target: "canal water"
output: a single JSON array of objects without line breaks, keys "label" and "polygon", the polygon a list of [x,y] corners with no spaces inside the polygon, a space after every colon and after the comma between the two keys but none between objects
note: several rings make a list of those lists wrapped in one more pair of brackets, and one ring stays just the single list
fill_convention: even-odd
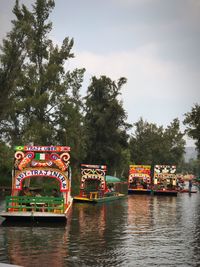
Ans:
[{"label": "canal water", "polygon": [[[108,203],[92,205],[88,204],[74,204],[71,216],[66,225],[22,225],[12,226],[0,224],[0,263],[8,263],[28,267],[44,267],[42,266],[55,267],[72,266],[76,267],[95,266],[99,267],[120,266],[140,267],[153,266],[175,266],[191,266],[195,267],[200,266],[200,192],[195,194],[181,193],[177,197],[159,196],[129,195],[125,199]],[[1,198],[0,203],[0,209],[2,209],[4,202]]]}]

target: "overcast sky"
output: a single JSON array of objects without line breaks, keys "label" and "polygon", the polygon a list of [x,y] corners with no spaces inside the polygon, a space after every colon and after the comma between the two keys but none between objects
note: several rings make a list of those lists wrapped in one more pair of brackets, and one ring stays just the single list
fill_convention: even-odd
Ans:
[{"label": "overcast sky", "polygon": [[[134,123],[141,117],[149,122],[166,127],[176,117],[183,121],[185,113],[190,111],[194,103],[200,103],[200,91],[199,87],[200,81],[200,0],[194,0],[80,0],[56,0],[54,9],[50,18],[53,23],[53,28],[50,37],[54,42],[61,44],[64,38],[68,36],[75,39],[73,51],[76,57],[66,65],[70,68],[79,67],[86,67],[86,72],[82,92],[84,94],[91,77],[105,75],[114,80],[125,77],[129,80],[123,88],[121,97],[128,115],[128,123]],[[14,0],[0,0],[0,40],[11,27],[10,21],[12,17],[12,8],[15,2]],[[30,5],[35,1],[23,0],[22,2]]]}]

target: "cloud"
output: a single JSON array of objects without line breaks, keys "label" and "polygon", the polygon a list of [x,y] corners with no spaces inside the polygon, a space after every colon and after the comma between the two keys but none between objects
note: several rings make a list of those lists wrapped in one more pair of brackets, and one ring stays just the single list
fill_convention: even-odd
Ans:
[{"label": "cloud", "polygon": [[[148,45],[138,48],[133,51],[126,51],[116,52],[107,54],[100,54],[92,53],[88,51],[79,51],[75,52],[76,57],[75,60],[75,65],[81,67],[85,67],[87,71],[90,75],[97,75],[95,76],[105,75],[110,77],[115,80],[123,76],[129,80],[133,82],[138,86],[144,88],[136,93],[141,95],[147,86],[145,86],[146,82],[151,83],[159,79],[164,81],[168,79],[170,74],[175,67],[172,62],[163,62],[159,60],[156,56],[156,44],[148,44]],[[156,90],[156,88],[153,89]]]},{"label": "cloud", "polygon": [[116,4],[116,3],[121,5],[122,6],[127,7],[141,5],[153,3],[157,2],[157,0],[112,0],[112,2]]},{"label": "cloud", "polygon": [[[199,99],[199,94],[198,85],[200,82],[200,78],[197,72],[189,72],[185,65],[168,60],[169,61],[163,61],[157,54],[157,44],[152,43],[136,49],[132,51],[127,51],[115,52],[107,54],[103,54],[93,53],[89,51],[75,51],[76,58],[70,63],[70,69],[74,67],[86,67],[86,73],[87,83],[84,84],[85,87],[90,83],[89,79],[94,75],[98,77],[102,75],[106,75],[112,79],[116,80],[124,76],[129,80],[122,91],[122,98],[124,105],[124,107],[128,114],[128,119],[131,123],[135,122],[141,117],[151,122],[154,122],[164,126],[169,125],[172,120],[177,117],[181,120],[183,120],[184,113],[188,112],[195,102],[196,99]],[[84,93],[86,90],[84,87]]]}]

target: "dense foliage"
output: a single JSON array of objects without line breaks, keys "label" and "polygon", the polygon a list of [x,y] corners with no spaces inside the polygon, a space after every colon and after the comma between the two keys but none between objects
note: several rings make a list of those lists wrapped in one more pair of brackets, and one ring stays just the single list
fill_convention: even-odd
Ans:
[{"label": "dense foliage", "polygon": [[186,131],[188,135],[196,141],[197,142],[195,142],[198,153],[198,157],[200,160],[200,105],[196,104],[192,107],[191,111],[185,114],[185,117],[184,124],[188,126],[187,127]]},{"label": "dense foliage", "polygon": [[95,164],[105,164],[108,166],[110,174],[120,174],[120,170],[124,169],[123,155],[125,150],[128,148],[128,136],[127,131],[131,126],[125,122],[127,116],[121,102],[117,99],[120,94],[122,86],[126,83],[126,78],[120,78],[117,83],[106,77],[104,75],[98,79],[95,77],[92,78],[91,84],[88,88],[85,106],[86,110],[85,119],[85,124],[87,131],[87,154],[86,161]]},{"label": "dense foliage", "polygon": [[135,128],[134,134],[130,137],[130,142],[131,160],[136,164],[148,164],[152,165],[157,164],[165,164],[176,165],[180,163],[183,157],[184,152],[185,142],[183,138],[184,134],[181,133],[180,128],[180,124],[178,119],[174,119],[174,120],[165,130],[162,126],[158,127],[156,124],[145,122],[142,118],[134,124]]},{"label": "dense foliage", "polygon": [[198,178],[200,178],[200,159],[191,159],[187,162],[181,162],[183,163],[179,165],[179,168],[183,174],[193,174]]},{"label": "dense foliage", "polygon": [[[73,45],[73,39],[65,38],[61,46],[54,45],[52,41],[48,39],[48,35],[52,28],[52,24],[48,20],[50,13],[54,6],[54,1],[37,0],[33,6],[33,10],[29,11],[23,4],[21,8],[17,0],[13,10],[16,18],[12,23],[13,25],[11,32],[7,34],[7,38],[3,42],[1,49],[0,62],[0,75],[1,89],[0,112],[0,134],[1,140],[11,146],[23,144],[48,145],[55,144],[70,145],[72,148],[72,161],[81,161],[82,149],[84,143],[82,108],[79,90],[83,81],[84,69],[76,69],[72,71],[66,70],[65,63],[75,55],[71,52]],[[79,150],[79,159],[77,152]]]}]

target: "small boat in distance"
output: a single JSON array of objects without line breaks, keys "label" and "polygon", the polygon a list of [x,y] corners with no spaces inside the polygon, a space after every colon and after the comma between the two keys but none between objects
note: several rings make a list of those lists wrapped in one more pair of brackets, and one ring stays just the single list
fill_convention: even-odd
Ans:
[{"label": "small boat in distance", "polygon": [[[6,196],[6,204],[5,211],[0,213],[1,216],[11,221],[44,221],[48,222],[53,221],[66,221],[72,206],[71,187],[71,173],[69,165],[70,153],[70,147],[64,146],[17,146],[15,148],[14,163],[12,175],[12,189],[11,196]],[[40,190],[41,195],[32,188],[31,186],[32,181],[35,186],[36,182],[42,187],[46,186],[49,192]]]},{"label": "small boat in distance", "polygon": [[189,194],[193,193],[197,193],[197,190],[193,190],[192,187],[197,185],[195,183],[194,181],[196,181],[191,179],[189,180],[185,183],[184,182],[184,186],[179,186],[178,189],[180,193],[189,193]]},{"label": "small boat in distance", "polygon": [[129,168],[128,187],[128,194],[150,194],[151,192],[151,166],[147,165],[130,165]]},{"label": "small boat in distance", "polygon": [[124,197],[125,197],[125,195],[115,191],[113,187],[109,188],[107,183],[106,182],[106,171],[107,169],[105,165],[93,165],[81,164],[81,179],[80,190],[79,195],[78,195],[73,198],[75,203],[76,202],[81,202],[96,203],[103,202],[120,199]]},{"label": "small boat in distance", "polygon": [[176,166],[172,165],[155,165],[154,168],[154,173],[153,186],[152,191],[154,195],[162,195],[173,196],[177,196],[178,191],[177,184],[176,170]]}]

